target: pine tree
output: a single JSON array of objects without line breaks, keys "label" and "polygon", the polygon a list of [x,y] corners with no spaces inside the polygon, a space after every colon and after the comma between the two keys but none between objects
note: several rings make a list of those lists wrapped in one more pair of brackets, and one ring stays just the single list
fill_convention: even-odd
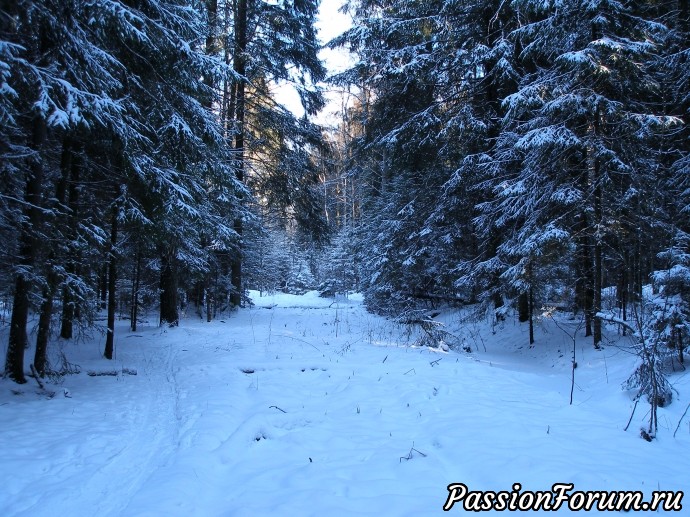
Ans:
[{"label": "pine tree", "polygon": [[[46,0],[38,2],[17,2],[2,11],[3,53],[6,57],[2,104],[7,123],[2,130],[4,150],[11,156],[7,164],[24,187],[17,190],[18,182],[11,181],[9,194],[14,201],[24,198],[18,242],[20,258],[16,265],[12,320],[5,371],[17,382],[23,382],[23,352],[27,345],[26,325],[32,296],[43,282],[39,339],[35,361],[41,375],[45,367],[45,348],[52,309],[52,297],[60,271],[57,245],[70,245],[59,240],[64,228],[60,223],[60,216],[65,213],[64,201],[55,189],[60,185],[54,172],[59,167],[52,156],[74,135],[86,129],[113,123],[120,115],[120,108],[109,97],[113,83],[109,73],[110,57],[95,46],[90,32],[84,29],[87,19],[85,9],[79,2],[54,2]],[[39,259],[47,260],[47,271],[36,267]],[[17,215],[17,209],[8,205],[9,212]],[[17,156],[17,151],[22,148],[26,151]]]},{"label": "pine tree", "polygon": [[[655,82],[646,63],[650,62],[663,35],[663,27],[634,15],[620,3],[604,1],[582,5],[577,1],[556,6],[529,1],[516,3],[527,22],[514,31],[514,38],[522,50],[521,59],[527,72],[518,92],[505,99],[507,111],[497,144],[494,177],[504,178],[494,186],[497,199],[482,208],[486,214],[495,213],[499,225],[510,230],[498,250],[503,262],[510,265],[502,275],[513,284],[525,275],[535,251],[542,255],[544,249],[558,250],[551,261],[565,261],[573,246],[577,249],[578,299],[592,325],[595,347],[601,343],[601,321],[593,316],[602,309],[601,296],[605,271],[604,250],[619,230],[632,222],[622,217],[624,211],[632,204],[646,179],[638,158],[645,151],[645,129],[663,122],[659,114],[646,110],[641,100],[655,89]],[[639,227],[641,220],[638,216],[634,223]]]}]

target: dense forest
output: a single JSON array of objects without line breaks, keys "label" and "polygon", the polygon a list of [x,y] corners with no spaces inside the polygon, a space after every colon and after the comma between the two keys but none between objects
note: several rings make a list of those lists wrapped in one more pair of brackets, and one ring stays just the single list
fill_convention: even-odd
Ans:
[{"label": "dense forest", "polygon": [[[521,321],[530,322],[546,306],[579,313],[595,348],[602,345],[602,322],[613,321],[652,345],[647,364],[666,354],[681,358],[690,338],[690,129],[690,8],[687,1],[543,0],[352,0],[344,6],[354,25],[327,45],[347,48],[357,59],[348,71],[329,77],[317,54],[321,46],[314,28],[318,0],[19,0],[2,3],[0,33],[0,289],[11,320],[5,373],[23,383],[30,316],[36,314],[34,367],[40,376],[47,372],[46,348],[53,339],[73,339],[107,312],[105,357],[112,357],[115,317],[128,317],[135,331],[140,310],[159,310],[161,324],[177,324],[181,311],[207,319],[247,303],[246,289],[298,291],[317,288],[325,295],[360,290],[370,311],[414,322],[420,311],[439,304],[470,304],[501,319],[514,310]],[[326,130],[310,121],[324,107],[323,80],[352,97],[337,128]],[[274,89],[287,81],[299,92],[306,115],[298,118],[275,100]]]},{"label": "dense forest", "polygon": [[293,4],[239,0],[233,2],[170,0],[94,1],[71,0],[21,1],[3,2],[0,51],[0,157],[0,238],[4,244],[0,261],[0,282],[5,306],[12,309],[5,372],[17,382],[24,382],[24,354],[30,313],[38,316],[34,365],[40,376],[46,372],[46,348],[51,338],[74,339],[107,309],[107,338],[103,355],[112,358],[114,319],[126,312],[135,331],[140,307],[158,306],[161,324],[177,324],[181,307],[192,304],[209,319],[218,311],[243,304],[242,237],[248,227],[257,225],[263,204],[283,213],[295,206],[305,229],[324,227],[314,186],[315,164],[307,149],[321,146],[321,133],[305,119],[299,119],[274,101],[270,88],[279,81],[294,81],[308,115],[316,112],[324,103],[315,83],[325,77],[314,28],[318,2],[307,0]]},{"label": "dense forest", "polygon": [[358,220],[351,228],[361,283],[369,309],[386,314],[411,314],[403,319],[415,321],[414,310],[431,302],[458,302],[493,311],[498,320],[514,309],[522,322],[529,322],[530,344],[534,343],[533,318],[546,307],[564,309],[582,318],[583,331],[597,349],[602,345],[602,326],[607,320],[638,337],[644,364],[631,380],[663,405],[671,394],[668,385],[653,371],[673,354],[681,362],[688,342],[690,309],[689,198],[690,13],[687,1],[658,2],[503,0],[406,2],[362,0],[351,4],[354,26],[330,45],[347,47],[360,58],[353,68],[331,79],[337,84],[357,88],[357,101],[345,115],[346,152],[343,167],[347,177],[356,179]]}]

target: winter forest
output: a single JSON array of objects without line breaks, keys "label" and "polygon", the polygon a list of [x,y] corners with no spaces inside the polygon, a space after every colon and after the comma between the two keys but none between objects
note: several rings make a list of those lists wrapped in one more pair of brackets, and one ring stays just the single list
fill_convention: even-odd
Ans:
[{"label": "winter forest", "polygon": [[[307,342],[310,333],[329,328],[331,345],[344,339],[343,313],[366,323],[370,345],[376,332],[417,337],[408,342],[442,356],[488,351],[480,332],[502,353],[518,350],[540,364],[561,364],[571,406],[584,357],[596,362],[625,345],[632,362],[602,363],[615,400],[617,437],[631,410],[641,431],[633,433],[635,447],[659,445],[660,425],[669,441],[688,421],[683,375],[690,337],[690,11],[689,0],[344,0],[341,10],[352,22],[327,42],[316,29],[320,0],[1,0],[0,17],[0,350],[4,357],[4,422],[24,413],[14,405],[29,384],[47,393],[81,371],[75,360],[127,380],[128,363],[134,344],[172,365],[162,343],[173,338],[191,356],[197,337],[177,332],[218,330],[219,336],[250,335],[243,318],[262,313],[262,334],[268,357],[280,320],[284,332],[297,320],[280,310],[313,310],[312,322],[291,337],[290,345],[321,352],[326,340]],[[394,458],[394,465],[427,461],[433,446],[417,440]],[[323,48],[346,50],[352,58],[347,68],[333,73],[320,57]],[[241,378],[259,377],[251,355],[226,359]],[[298,94],[301,111],[283,103],[276,92],[287,87]],[[435,484],[434,510],[441,510],[451,478]],[[566,336],[555,351],[544,347],[546,330]],[[327,371],[306,357],[301,376]],[[277,441],[263,425],[248,441]],[[283,418],[290,411],[266,398],[271,415]],[[376,349],[378,367],[389,368],[388,352]],[[228,509],[198,510],[184,515],[225,515]],[[335,358],[344,361],[352,344],[344,340]],[[496,369],[481,383],[507,382]],[[284,390],[301,390],[298,377],[285,380]],[[90,360],[83,352],[89,342],[99,350]],[[535,478],[545,488],[565,479]],[[408,374],[388,396],[406,390]],[[669,486],[683,487],[678,476],[668,473]],[[334,123],[318,122],[325,111],[335,115]],[[474,327],[472,343],[458,336]],[[338,92],[340,104],[328,101],[328,92]],[[7,507],[18,515],[33,508]]]}]

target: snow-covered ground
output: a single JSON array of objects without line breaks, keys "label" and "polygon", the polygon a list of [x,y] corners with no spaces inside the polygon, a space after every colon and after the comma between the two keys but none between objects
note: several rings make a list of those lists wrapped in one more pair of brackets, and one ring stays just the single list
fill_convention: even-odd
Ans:
[{"label": "snow-covered ground", "polygon": [[[674,439],[673,434],[690,399],[689,375],[681,371],[670,378],[677,391],[673,405],[659,410],[659,437],[650,444],[639,437],[640,427],[646,427],[648,403],[640,402],[628,431],[624,431],[633,407],[632,394],[620,388],[636,363],[624,340],[609,332],[610,343],[601,351],[592,350],[590,339],[578,338],[574,404],[569,406],[573,320],[543,320],[537,325],[535,347],[527,347],[527,326],[510,319],[494,329],[487,322],[461,323],[451,312],[440,316],[473,352],[447,352],[412,346],[415,338],[389,321],[366,313],[357,297],[335,303],[315,295],[262,297],[254,293],[255,306],[209,324],[187,315],[178,328],[158,328],[153,322],[133,334],[122,321],[116,336],[116,360],[102,359],[102,336],[64,347],[68,358],[81,367],[81,374],[64,377],[62,384],[46,386],[55,394],[51,399],[33,381],[20,387],[7,380],[0,381],[0,516],[149,515],[176,516],[441,515],[450,483],[464,483],[471,490],[510,491],[516,481],[525,490],[550,490],[553,483],[574,483],[575,490],[641,490],[649,497],[653,490],[687,490],[690,453],[690,417],[686,416]],[[4,358],[7,338],[6,324],[0,333]],[[684,501],[684,512],[690,516],[690,501]],[[450,512],[464,513],[459,503]],[[118,375],[89,376],[110,371]]]}]

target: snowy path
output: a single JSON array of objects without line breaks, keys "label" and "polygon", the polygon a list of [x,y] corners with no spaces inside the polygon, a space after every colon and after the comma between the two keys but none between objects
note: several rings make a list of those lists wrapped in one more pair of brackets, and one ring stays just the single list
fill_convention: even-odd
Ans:
[{"label": "snowy path", "polygon": [[[122,495],[137,489],[143,482],[147,473],[156,466],[161,457],[171,454],[175,446],[175,426],[171,424],[175,416],[175,383],[171,381],[177,350],[151,343],[137,354],[137,375],[100,376],[90,377],[86,375],[87,367],[79,377],[68,377],[64,386],[52,387],[58,394],[50,401],[31,397],[34,388],[30,384],[19,389],[28,393],[7,399],[0,438],[5,447],[3,471],[10,474],[2,487],[3,501],[19,514],[52,514],[54,508],[67,507],[72,515],[89,515],[115,513],[125,505]],[[123,357],[110,364],[92,360],[96,372],[122,368],[130,359]]]},{"label": "snowy path", "polygon": [[0,469],[6,476],[0,489],[0,515],[54,516],[77,515],[255,516],[270,515],[441,515],[449,483],[463,482],[473,490],[508,490],[517,481],[526,489],[547,490],[556,482],[574,482],[577,489],[680,490],[686,488],[690,428],[682,428],[675,440],[671,435],[688,399],[688,378],[680,374],[675,380],[680,399],[660,413],[660,438],[651,445],[638,438],[636,429],[644,425],[646,408],[639,409],[629,432],[622,432],[633,404],[619,387],[633,361],[613,345],[598,353],[579,342],[575,404],[570,406],[569,340],[553,325],[541,325],[536,348],[524,347],[524,326],[509,324],[494,334],[488,326],[456,329],[473,337],[474,354],[445,353],[395,344],[408,342],[398,329],[382,319],[367,314],[358,302],[333,304],[315,297],[285,297],[255,300],[258,306],[209,325],[189,318],[176,329],[145,328],[135,335],[120,330],[114,365],[99,358],[101,343],[85,343],[67,353],[85,370],[136,368],[138,376],[90,377],[84,373],[65,379],[71,399],[61,393],[49,401],[35,395],[35,387],[23,387],[24,395],[11,395],[12,384],[0,383],[0,442],[3,446]]}]

